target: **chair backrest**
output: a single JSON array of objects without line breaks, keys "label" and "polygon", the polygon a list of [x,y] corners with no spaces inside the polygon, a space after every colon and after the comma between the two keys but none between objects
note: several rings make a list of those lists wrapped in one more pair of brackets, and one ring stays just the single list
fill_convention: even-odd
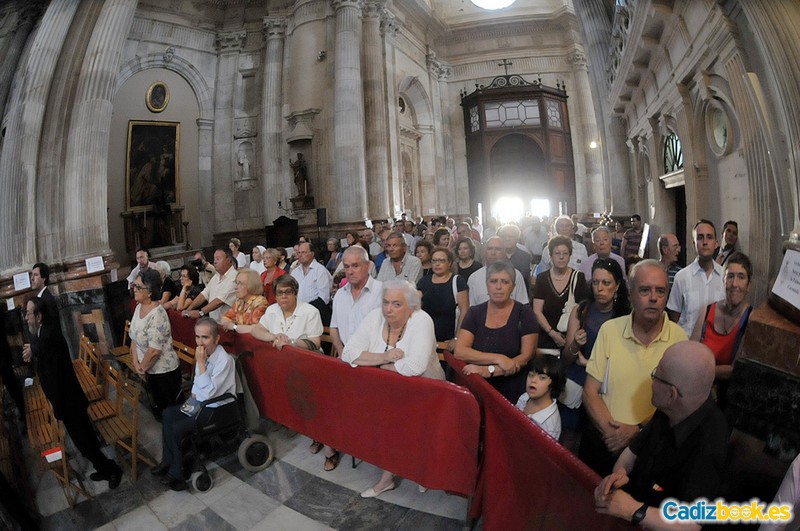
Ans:
[{"label": "chair backrest", "polygon": [[[320,337],[320,341],[322,349],[326,353],[330,352],[333,357],[338,357],[338,353],[333,349],[333,339],[331,333],[331,329],[328,325],[323,328],[323,333]],[[328,348],[324,345],[329,345],[329,348]]]},{"label": "chair backrest", "polygon": [[179,341],[173,339],[173,348],[176,352],[179,359],[184,362],[188,364],[193,368],[195,363],[195,353],[196,349],[185,344]]},{"label": "chair backrest", "polygon": [[130,347],[131,343],[131,339],[129,334],[130,324],[130,320],[126,320],[124,326],[122,338],[121,346],[126,346]]},{"label": "chair backrest", "polygon": [[79,352],[78,359],[83,362],[94,376],[96,381],[99,383],[101,382],[101,373],[100,362],[97,351],[97,345],[91,342],[87,336],[81,333],[79,344]]}]

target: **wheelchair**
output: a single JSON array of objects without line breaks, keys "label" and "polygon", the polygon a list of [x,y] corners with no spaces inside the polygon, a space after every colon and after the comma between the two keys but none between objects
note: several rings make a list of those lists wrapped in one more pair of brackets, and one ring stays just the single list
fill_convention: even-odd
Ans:
[{"label": "wheelchair", "polygon": [[[250,434],[245,425],[241,404],[233,394],[227,393],[201,403],[195,422],[195,430],[187,435],[182,441],[183,467],[192,487],[197,491],[206,492],[213,487],[213,478],[204,464],[207,460],[224,456],[236,451],[238,459],[243,468],[251,472],[256,472],[266,469],[274,460],[274,452],[266,437],[259,434]],[[229,400],[231,401],[213,408],[207,406]]]}]

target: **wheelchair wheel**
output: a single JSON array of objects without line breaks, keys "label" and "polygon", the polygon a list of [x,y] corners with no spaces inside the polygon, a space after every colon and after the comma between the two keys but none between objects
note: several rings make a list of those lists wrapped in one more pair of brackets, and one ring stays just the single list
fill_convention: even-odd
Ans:
[{"label": "wheelchair wheel", "polygon": [[274,458],[274,452],[266,437],[262,435],[255,435],[245,439],[239,446],[238,457],[240,464],[247,470],[251,472],[257,472],[265,469],[271,464]]},{"label": "wheelchair wheel", "polygon": [[191,484],[193,488],[197,491],[202,492],[207,492],[212,488],[213,484],[213,479],[210,473],[203,466],[203,469],[199,471],[193,473],[191,477]]}]

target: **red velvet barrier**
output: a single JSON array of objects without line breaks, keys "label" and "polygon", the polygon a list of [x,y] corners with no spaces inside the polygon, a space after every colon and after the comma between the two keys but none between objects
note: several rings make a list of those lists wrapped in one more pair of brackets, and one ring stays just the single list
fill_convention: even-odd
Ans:
[{"label": "red velvet barrier", "polygon": [[444,355],[458,375],[456,382],[469,388],[481,404],[484,416],[483,453],[478,486],[470,508],[470,517],[475,518],[483,514],[483,527],[487,530],[536,530],[569,529],[594,531],[631,528],[627,522],[599,514],[594,507],[593,492],[601,478],[512,405],[480,376],[464,376],[461,370],[465,364],[448,352]]},{"label": "red velvet barrier", "polygon": [[468,390],[446,382],[419,377],[406,377],[381,369],[364,367],[354,368],[338,359],[288,347],[280,351],[249,336],[238,336],[235,350],[254,354],[242,354],[239,359],[245,366],[251,392],[263,415],[314,439],[430,488],[471,496],[476,484],[480,413],[475,398]]}]

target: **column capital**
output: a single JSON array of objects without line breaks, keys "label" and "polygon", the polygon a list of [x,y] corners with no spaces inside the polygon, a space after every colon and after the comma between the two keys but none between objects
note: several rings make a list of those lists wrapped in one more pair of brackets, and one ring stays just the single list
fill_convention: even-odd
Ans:
[{"label": "column capital", "polygon": [[221,32],[216,35],[216,43],[217,47],[220,52],[236,52],[241,51],[246,37],[246,31],[237,31],[233,32]]},{"label": "column capital", "polygon": [[331,4],[335,11],[345,8],[354,8],[360,11],[363,5],[363,0],[331,0]]},{"label": "column capital", "polygon": [[384,7],[380,12],[380,28],[384,35],[389,36],[395,36],[399,31],[400,27],[398,23],[394,14]]},{"label": "column capital", "polygon": [[385,9],[386,0],[365,0],[363,3],[363,10],[364,16],[371,17],[383,17],[383,12]]},{"label": "column capital", "polygon": [[566,56],[566,62],[574,68],[579,69],[586,69],[588,64],[586,56],[582,51],[574,50]]},{"label": "column capital", "polygon": [[196,123],[199,130],[206,130],[210,131],[213,129],[214,119],[209,119],[197,118]]},{"label": "column capital", "polygon": [[440,81],[448,80],[453,74],[453,68],[445,63],[437,59],[435,54],[436,53],[429,49],[426,55],[426,62],[429,72],[435,76]]},{"label": "column capital", "polygon": [[262,33],[267,40],[272,39],[281,39],[285,36],[286,22],[286,17],[268,16],[263,18]]}]

